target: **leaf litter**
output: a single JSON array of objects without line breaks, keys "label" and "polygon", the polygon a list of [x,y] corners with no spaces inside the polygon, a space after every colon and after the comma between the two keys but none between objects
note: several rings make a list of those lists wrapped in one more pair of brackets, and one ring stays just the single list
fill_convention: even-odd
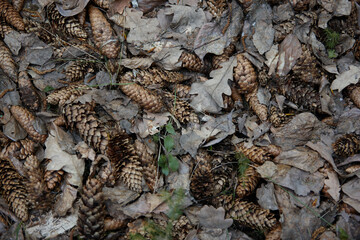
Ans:
[{"label": "leaf litter", "polygon": [[[61,22],[49,22],[46,12],[53,1],[27,2],[21,14],[28,24],[35,20],[42,27],[4,33],[2,38],[19,70],[28,72],[37,94],[44,100],[64,87],[73,85],[66,79],[69,62],[93,63],[84,70],[80,83],[92,89],[81,92],[77,87],[65,103],[73,112],[77,106],[87,106],[86,118],[79,112],[72,120],[57,118],[67,116],[64,106],[42,104],[41,111],[29,113],[44,119],[45,123],[28,115],[21,119],[12,118],[9,107],[27,102],[27,97],[17,90],[17,79],[9,79],[5,65],[1,65],[0,101],[1,133],[1,156],[6,157],[10,149],[15,153],[10,160],[29,182],[32,175],[23,170],[29,149],[24,147],[25,141],[37,139],[31,129],[40,134],[48,134],[45,143],[37,144],[31,155],[37,156],[42,171],[51,175],[55,188],[47,191],[56,195],[50,199],[36,199],[47,207],[37,209],[29,203],[31,221],[24,223],[25,239],[87,237],[81,218],[85,200],[92,204],[98,201],[101,209],[93,208],[89,214],[98,214],[98,223],[103,227],[99,232],[91,225],[91,234],[99,234],[98,239],[359,239],[359,177],[360,130],[359,117],[359,65],[360,55],[358,2],[354,0],[324,1],[206,1],[118,0],[110,2],[110,9],[101,5],[100,1],[56,1],[56,8],[61,17],[80,19],[90,5],[98,4],[112,29],[112,38],[102,48],[117,41],[121,49],[116,59],[104,58],[92,42],[92,27],[86,15],[83,26],[91,37],[85,42],[62,32]],[[110,150],[102,150],[101,146],[111,143],[123,129],[129,136],[128,148],[136,138],[151,150],[143,151],[129,150],[118,165],[114,164]],[[4,239],[12,234],[15,224],[7,206],[15,203],[1,201],[1,212],[6,218],[1,234]],[[161,99],[158,113],[146,108],[148,96]],[[124,85],[139,85],[137,92],[132,95],[121,90]],[[274,225],[254,227],[251,219],[270,222],[273,215]],[[110,232],[106,225],[108,219],[122,223]],[[257,176],[246,176],[237,170],[254,168]],[[252,189],[243,199],[237,196],[240,187]],[[239,64],[237,53],[242,53],[251,65]],[[134,82],[124,82],[123,78],[129,72],[133,73]],[[140,193],[129,189],[135,181],[141,187]],[[259,109],[266,109],[267,118],[258,118]],[[178,78],[162,70],[182,73],[184,77]],[[93,191],[90,195],[86,190],[95,179],[99,185],[91,185]],[[255,72],[255,83],[248,82],[250,72]],[[233,77],[240,67],[244,68],[240,78]],[[254,86],[251,90],[240,89],[245,85]],[[173,97],[165,101],[168,92]],[[274,144],[282,150],[273,150]]]}]

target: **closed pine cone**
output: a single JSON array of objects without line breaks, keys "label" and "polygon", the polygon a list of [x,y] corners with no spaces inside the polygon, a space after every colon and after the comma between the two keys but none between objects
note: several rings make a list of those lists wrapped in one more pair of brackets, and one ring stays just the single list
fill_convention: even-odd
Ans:
[{"label": "closed pine cone", "polygon": [[271,229],[270,232],[267,233],[265,237],[266,237],[265,240],[277,240],[281,239],[282,229],[282,227],[280,223],[279,223]]},{"label": "closed pine cone", "polygon": [[23,160],[27,158],[29,156],[35,153],[35,148],[36,150],[37,144],[33,141],[31,140],[26,138],[15,142],[12,142],[7,145],[2,150],[0,158],[5,158],[10,159],[13,157]]},{"label": "closed pine cone", "polygon": [[118,56],[120,49],[120,44],[117,38],[113,33],[113,30],[110,24],[105,17],[98,8],[93,6],[89,6],[89,16],[91,24],[94,40],[96,45],[105,56],[109,58],[115,58]]},{"label": "closed pine cone", "polygon": [[202,61],[196,54],[187,52],[184,51],[181,56],[180,55],[179,61],[182,61],[182,67],[187,69],[191,71],[198,72],[203,72],[204,70],[204,65]]},{"label": "closed pine cone", "polygon": [[183,100],[179,99],[177,99],[174,95],[170,93],[166,92],[163,95],[163,100],[169,112],[174,115],[174,117],[180,121],[181,123],[186,124],[190,122],[195,123],[199,123],[199,120],[195,112],[192,108],[189,103]]},{"label": "closed pine cone", "polygon": [[239,199],[235,199],[232,208],[227,212],[226,217],[230,217],[237,221],[242,225],[255,229],[263,230],[271,228],[277,224],[277,221],[273,213],[266,209],[261,208],[260,206],[255,204],[251,202],[241,201]]},{"label": "closed pine cone", "polygon": [[39,110],[40,106],[40,99],[28,75],[26,71],[22,71],[19,73],[18,80],[18,84],[20,96],[24,106],[33,111],[35,111]]},{"label": "closed pine cone", "polygon": [[87,72],[88,66],[89,68],[91,64],[89,62],[83,61],[72,61],[71,63],[67,65],[65,72],[66,72],[66,76],[67,80],[73,82],[81,80],[83,80]]},{"label": "closed pine cone", "polygon": [[226,0],[207,0],[206,2],[208,6],[210,14],[211,13],[218,21],[222,16],[223,14],[226,10],[228,5]]},{"label": "closed pine cone", "polygon": [[13,59],[12,60],[12,55],[10,51],[4,43],[0,39],[0,67],[11,80],[16,81],[17,81],[17,71],[15,63]]},{"label": "closed pine cone", "polygon": [[25,25],[22,18],[19,13],[14,8],[7,0],[0,0],[0,17],[4,19],[5,19],[6,22],[20,31],[24,31],[25,29]]},{"label": "closed pine cone", "polygon": [[250,61],[242,54],[238,54],[236,55],[237,59],[237,66],[235,66],[234,71],[234,82],[238,83],[240,93],[245,94],[254,92],[257,88],[258,85],[257,80],[257,76],[255,71]]},{"label": "closed pine cone", "polygon": [[15,213],[15,214],[20,220],[24,222],[28,220],[28,211],[27,192],[24,184],[25,180],[16,170],[12,164],[7,159],[0,158],[0,191],[2,196],[6,201],[9,205],[10,210]]},{"label": "closed pine cone", "polygon": [[234,200],[232,195],[219,195],[221,196],[214,197],[211,202],[213,206],[217,208],[222,207],[224,208],[227,213],[232,207],[234,203]]},{"label": "closed pine cone", "polygon": [[77,224],[80,234],[88,239],[102,239],[104,236],[104,232],[105,208],[105,204],[102,191],[103,186],[102,182],[95,178],[91,178],[87,180],[86,184],[83,189],[81,196],[79,211],[79,216]]},{"label": "closed pine cone", "polygon": [[282,126],[291,120],[290,119],[289,117],[288,117],[277,108],[278,107],[272,106],[270,109],[270,115],[269,120],[275,128],[281,127]]},{"label": "closed pine cone", "polygon": [[141,162],[137,153],[136,152],[134,145],[130,136],[124,132],[119,132],[110,137],[107,149],[106,154],[110,160],[112,165],[113,173],[115,180],[119,179],[124,182],[127,187],[132,190],[138,192],[142,192],[142,186],[141,186],[143,174],[143,169],[141,166]]},{"label": "closed pine cone", "polygon": [[250,166],[245,170],[245,171],[243,175],[238,177],[238,181],[236,189],[236,193],[239,199],[241,199],[251,194],[255,189],[260,179],[260,175],[259,175],[254,167]]},{"label": "closed pine cone", "polygon": [[25,0],[13,0],[12,3],[15,10],[19,12],[23,9],[23,7]]},{"label": "closed pine cone", "polygon": [[293,72],[295,76],[296,76],[300,79],[305,82],[319,84],[320,82],[321,73],[319,69],[318,62],[315,56],[311,53],[310,49],[303,45],[302,48],[303,53],[297,61],[295,65],[292,69]]},{"label": "closed pine cone", "polygon": [[234,44],[230,44],[229,46],[225,48],[223,54],[219,55],[217,55],[213,56],[212,61],[212,65],[213,69],[218,69],[222,67],[220,65],[224,62],[228,61],[230,57],[235,51],[236,49]]},{"label": "closed pine cone", "polygon": [[141,70],[137,71],[135,76],[133,73],[133,77],[134,81],[144,86],[149,86],[153,85],[164,86],[169,83],[173,83],[180,82],[184,81],[184,77],[182,73],[176,72],[163,70],[158,68],[149,68],[151,69]]},{"label": "closed pine cone", "polygon": [[173,223],[173,234],[172,232],[173,239],[183,240],[186,239],[187,236],[190,231],[194,228],[191,224],[189,219],[184,215],[183,214],[180,218]]},{"label": "closed pine cone", "polygon": [[44,176],[44,180],[46,183],[46,185],[49,190],[53,190],[57,188],[60,184],[63,178],[63,175],[66,173],[62,170],[46,170]]},{"label": "closed pine cone", "polygon": [[89,103],[84,104],[78,103],[71,103],[65,105],[63,109],[63,114],[67,125],[72,129],[76,129],[84,141],[90,146],[100,153],[104,154],[106,150],[108,142],[108,132],[104,125],[96,116],[95,112],[93,111],[94,105]]},{"label": "closed pine cone", "polygon": [[248,102],[250,107],[255,113],[259,118],[262,121],[266,121],[268,117],[268,111],[266,105],[261,104],[258,98],[257,94],[257,90],[256,88],[253,92],[246,94],[246,96],[245,97]]},{"label": "closed pine cone", "polygon": [[175,96],[176,95],[178,98],[183,99],[190,99],[191,97],[191,95],[189,93],[192,87],[184,84],[176,83],[178,84],[173,84],[169,86],[169,88]]},{"label": "closed pine cone", "polygon": [[0,36],[1,38],[5,38],[5,35],[9,34],[11,32],[15,30],[13,29],[12,28],[12,27],[8,25],[4,19],[0,19]]},{"label": "closed pine cone", "polygon": [[295,11],[303,11],[307,10],[311,1],[312,0],[292,0],[292,4]]},{"label": "closed pine cone", "polygon": [[270,155],[264,148],[258,147],[254,145],[250,147],[247,147],[244,142],[242,142],[235,145],[236,152],[242,152],[247,158],[253,162],[258,164],[262,164],[266,161],[272,160]]},{"label": "closed pine cone", "polygon": [[81,25],[77,18],[73,17],[65,17],[60,14],[56,8],[56,7],[55,3],[53,3],[48,6],[47,11],[47,15],[50,22],[53,25],[55,29],[62,31],[64,33],[74,37],[79,38],[85,39],[87,38],[87,34],[86,32]]},{"label": "closed pine cone", "polygon": [[119,87],[124,93],[126,95],[131,99],[137,103],[146,110],[153,113],[160,112],[163,110],[164,106],[161,97],[153,91],[148,89],[146,89],[138,84],[132,82],[133,76],[131,72],[127,72],[121,79]]},{"label": "closed pine cone", "polygon": [[28,134],[32,139],[36,142],[44,143],[47,138],[47,134],[42,134],[37,131],[34,126],[35,124],[35,120],[36,120],[35,116],[26,109],[22,107],[18,106],[11,106],[10,110],[12,114],[16,120],[20,125]]},{"label": "closed pine cone", "polygon": [[293,20],[291,20],[275,25],[274,28],[275,32],[274,41],[276,42],[280,42],[285,39],[285,37],[291,33],[292,33],[293,30],[296,24],[297,23]]},{"label": "closed pine cone", "polygon": [[105,9],[109,9],[110,4],[110,0],[92,0],[96,5],[100,7]]},{"label": "closed pine cone", "polygon": [[219,194],[229,182],[229,180],[231,176],[231,172],[232,170],[229,164],[227,164],[225,160],[222,157],[218,156],[211,161],[212,169],[213,169],[214,183],[214,195]]},{"label": "closed pine cone", "polygon": [[250,11],[252,6],[256,1],[252,0],[239,0],[239,3],[240,1],[242,7],[243,7],[245,12],[249,12]]},{"label": "closed pine cone", "polygon": [[333,148],[336,155],[341,156],[345,156],[345,157],[353,155],[360,151],[360,137],[355,134],[346,134],[337,139],[333,145]]},{"label": "closed pine cone", "polygon": [[195,168],[193,171],[190,181],[190,188],[191,192],[195,199],[200,200],[207,198],[213,195],[213,188],[214,182],[213,175],[211,169],[210,159],[211,157],[206,151],[202,150],[197,155],[195,159],[196,165],[195,163]]},{"label": "closed pine cone", "polygon": [[57,90],[53,92],[47,96],[46,101],[50,104],[55,105],[59,105],[61,108],[67,101],[71,102],[80,96],[86,93],[86,91],[90,89],[87,85],[83,84],[74,84]]},{"label": "closed pine cone", "polygon": [[357,108],[360,108],[360,86],[356,86],[349,89],[350,94],[349,95],[350,98]]},{"label": "closed pine cone", "polygon": [[157,167],[157,163],[156,159],[149,149],[145,144],[138,140],[135,140],[135,144],[134,144],[136,152],[138,155],[143,168],[143,174],[146,182],[148,186],[151,191],[154,191],[158,176]]}]

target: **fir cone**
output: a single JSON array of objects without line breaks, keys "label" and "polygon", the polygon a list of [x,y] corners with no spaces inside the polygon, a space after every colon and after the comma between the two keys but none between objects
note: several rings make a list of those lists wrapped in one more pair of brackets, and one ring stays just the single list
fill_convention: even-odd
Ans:
[{"label": "fir cone", "polygon": [[150,150],[145,144],[138,140],[136,140],[134,146],[135,146],[135,150],[138,156],[140,161],[143,168],[143,173],[146,183],[151,191],[153,192],[156,186],[155,187],[158,178],[157,165],[157,161],[156,159],[153,155]]},{"label": "fir cone", "polygon": [[48,189],[50,190],[54,190],[58,187],[59,187],[62,181],[63,177],[63,175],[66,173],[62,170],[46,170],[44,176],[44,180]]},{"label": "fir cone", "polygon": [[18,141],[9,143],[6,147],[3,148],[1,154],[1,158],[11,159],[13,157],[20,159],[18,160],[23,160],[27,158],[29,156],[35,153],[35,152],[37,145],[35,142],[29,139],[23,139]]},{"label": "fir cone", "polygon": [[[4,43],[0,39],[0,67],[11,80],[16,81],[17,81],[17,71],[15,63],[13,59],[12,60],[12,55],[10,51]],[[5,0],[1,0],[3,1]]]},{"label": "fir cone", "polygon": [[110,24],[104,16],[99,9],[93,6],[89,6],[89,16],[91,24],[94,40],[96,45],[100,50],[102,54],[109,58],[116,58],[120,50],[120,45],[116,35],[113,34],[113,30]]},{"label": "fir cone", "polygon": [[6,37],[4,36],[12,32],[13,31],[14,31],[11,26],[10,26],[6,23],[4,19],[0,19],[0,37],[4,39]]},{"label": "fir cone", "polygon": [[105,9],[109,9],[110,5],[110,0],[92,0],[96,5],[100,7]]},{"label": "fir cone", "polygon": [[0,0],[0,17],[4,19],[5,19],[6,22],[20,31],[24,31],[25,29],[25,25],[22,18],[17,10],[14,9],[14,8],[8,1],[4,0]]},{"label": "fir cone", "polygon": [[25,107],[26,107],[32,111],[38,111],[40,107],[40,102],[41,100],[36,91],[26,71],[21,71],[18,76],[18,84],[20,96],[23,103]]},{"label": "fir cone", "polygon": [[2,197],[6,200],[9,205],[10,210],[15,213],[15,214],[20,220],[24,222],[28,220],[27,192],[24,184],[25,180],[19,174],[11,163],[7,159],[0,158],[0,189]]},{"label": "fir cone", "polygon": [[178,83],[177,84],[173,84],[169,86],[169,88],[176,97],[182,99],[190,99],[191,97],[191,95],[189,93],[191,89],[191,86],[186,85]]},{"label": "fir cone", "polygon": [[279,223],[271,229],[270,232],[269,232],[264,236],[266,237],[265,240],[277,240],[281,239],[282,229],[282,227],[280,223]]},{"label": "fir cone", "polygon": [[225,11],[227,10],[227,1],[225,0],[207,0],[206,2],[208,6],[210,14],[211,13],[217,20],[221,20],[220,19]]},{"label": "fir cone", "polygon": [[80,96],[86,93],[86,91],[90,89],[87,85],[81,84],[74,84],[57,90],[53,92],[47,96],[46,100],[49,104],[63,106],[67,101],[71,102],[76,99]]},{"label": "fir cone", "polygon": [[89,62],[83,61],[72,61],[71,63],[67,65],[65,71],[67,80],[73,82],[81,80],[83,80],[87,72],[87,71],[91,64]]},{"label": "fir cone", "polygon": [[350,94],[349,95],[350,98],[357,108],[360,108],[360,86],[356,86],[349,89]]},{"label": "fir cone", "polygon": [[347,157],[355,154],[360,151],[360,138],[358,135],[354,134],[346,134],[337,139],[333,145],[333,148],[336,155],[341,156]]},{"label": "fir cone", "polygon": [[235,51],[236,49],[234,44],[230,44],[229,46],[225,48],[223,54],[219,55],[217,55],[213,56],[212,61],[212,65],[213,69],[218,69],[222,67],[220,65],[224,62],[228,61],[230,57]]},{"label": "fir cone", "polygon": [[40,168],[40,163],[36,156],[32,155],[28,157],[24,163],[24,168],[25,168],[27,172],[26,173],[28,179],[28,183],[27,187],[28,191],[28,198],[29,202],[33,207],[37,207],[37,206],[42,203],[40,202],[45,200],[44,198],[46,194],[46,185],[44,181],[44,173]]},{"label": "fir cone", "polygon": [[305,82],[318,84],[320,83],[321,71],[318,69],[321,69],[316,58],[312,53],[309,48],[308,48],[304,45],[303,44],[302,49],[303,53],[297,61],[295,65],[292,69],[294,76],[298,77],[300,79]]},{"label": "fir cone", "polygon": [[122,78],[120,82],[120,88],[124,93],[126,95],[146,110],[153,113],[160,112],[163,110],[164,106],[161,97],[153,91],[146,89],[138,84],[134,83],[132,83],[132,73],[128,71]]},{"label": "fir cone", "polygon": [[229,165],[225,162],[223,158],[219,156],[218,156],[214,158],[213,158],[211,162],[212,167],[213,171],[212,171],[214,178],[214,195],[219,194],[225,187],[229,182],[229,180],[231,176],[231,172],[232,170]]},{"label": "fir cone", "polygon": [[83,104],[79,103],[71,103],[65,105],[63,109],[63,114],[67,125],[72,129],[76,129],[83,140],[96,151],[105,154],[108,143],[108,132],[104,125],[96,116],[94,110],[93,112],[94,105],[90,103]]},{"label": "fir cone", "polygon": [[255,113],[259,118],[262,121],[266,121],[268,116],[267,109],[267,107],[259,102],[259,100],[257,94],[257,89],[252,92],[253,93],[246,94],[246,96],[245,97],[248,102],[250,107]]},{"label": "fir cone", "polygon": [[286,83],[279,86],[279,93],[283,95],[289,100],[294,103],[300,108],[303,108],[304,110],[308,110],[314,113],[322,113],[320,96],[318,92],[310,85],[306,83],[297,81],[295,80],[291,80]]},{"label": "fir cone", "polygon": [[123,220],[112,218],[105,218],[104,225],[104,231],[113,231],[121,229],[126,227],[128,222],[127,220]]},{"label": "fir cone", "polygon": [[15,10],[19,12],[23,9],[24,4],[25,0],[13,0],[12,3]]},{"label": "fir cone", "polygon": [[262,164],[266,161],[270,161],[271,160],[271,156],[270,155],[264,148],[258,147],[254,145],[250,147],[245,146],[245,142],[242,142],[235,145],[236,152],[242,152],[248,159],[257,164]]},{"label": "fir cone", "polygon": [[187,52],[184,51],[178,60],[182,62],[182,67],[187,69],[191,71],[198,72],[203,72],[205,67],[202,61],[196,54]]},{"label": "fir cone", "polygon": [[193,226],[191,224],[189,219],[184,215],[183,214],[180,218],[173,223],[173,231],[172,233],[173,239],[184,240],[192,229],[193,229]]},{"label": "fir cone", "polygon": [[102,239],[104,236],[104,222],[106,213],[105,212],[105,204],[102,191],[103,186],[102,182],[95,178],[88,179],[81,195],[81,198],[79,210],[79,216],[77,224],[80,234],[87,239]]},{"label": "fir cone", "polygon": [[40,134],[34,126],[36,126],[36,120],[35,116],[26,109],[19,106],[13,106],[9,109],[14,117],[20,125],[28,134],[32,139],[36,142],[44,143],[47,138],[47,134]]},{"label": "fir cone", "polygon": [[238,181],[236,189],[236,194],[239,199],[241,199],[251,194],[255,189],[260,179],[260,175],[259,175],[254,167],[250,166],[245,170],[245,171],[243,175],[238,177]]},{"label": "fir cone", "polygon": [[265,87],[267,86],[271,79],[271,76],[268,75],[268,69],[266,68],[264,68],[260,70],[258,74],[258,79],[260,86]]},{"label": "fir cone", "polygon": [[258,83],[257,82],[257,76],[255,71],[251,63],[248,59],[245,58],[243,54],[237,54],[237,66],[235,66],[234,71],[234,82],[238,83],[240,93],[245,94],[254,92],[257,88]]},{"label": "fir cone", "polygon": [[279,43],[280,42],[285,39],[285,37],[291,33],[292,33],[296,24],[295,20],[291,20],[275,25],[274,26],[275,33],[274,40],[274,41]]},{"label": "fir cone", "polygon": [[130,136],[124,132],[119,132],[110,137],[106,153],[111,162],[112,167],[114,176],[116,180],[120,178],[128,187],[130,189],[137,192],[141,192],[142,188],[141,184],[142,182],[143,170],[139,157],[136,152],[134,145]]},{"label": "fir cone", "polygon": [[161,87],[166,85],[169,83],[173,83],[180,82],[184,81],[184,77],[182,73],[176,72],[163,70],[158,68],[152,68],[144,70],[139,70],[135,73],[133,73],[133,77],[134,81],[144,86],[148,86],[155,85],[161,86]]},{"label": "fir cone", "polygon": [[234,204],[234,200],[232,195],[221,195],[212,199],[212,205],[217,208],[222,207],[224,208],[227,213],[230,209],[231,209]]},{"label": "fir cone", "polygon": [[282,126],[290,121],[290,118],[289,118],[276,107],[274,106],[273,105],[270,109],[270,115],[269,120],[275,128],[281,127]]},{"label": "fir cone", "polygon": [[273,213],[266,209],[262,209],[260,206],[255,204],[251,202],[241,201],[239,199],[235,199],[235,201],[231,209],[227,212],[226,217],[230,217],[237,221],[241,224],[251,228],[256,229],[262,230],[271,228],[277,224],[277,221]]},{"label": "fir cone", "polygon": [[190,189],[193,196],[196,200],[202,200],[206,198],[211,197],[213,194],[213,188],[214,182],[213,175],[211,169],[210,159],[211,157],[206,151],[202,150],[197,155],[195,159],[196,165],[195,163],[195,168],[190,179]]},{"label": "fir cone", "polygon": [[177,99],[173,94],[166,92],[163,95],[163,100],[169,112],[174,115],[174,117],[180,121],[181,123],[186,124],[190,122],[195,123],[199,123],[199,120],[196,114],[188,102],[184,101],[185,100]]},{"label": "fir cone", "polygon": [[60,14],[56,8],[56,7],[55,3],[53,3],[49,5],[47,9],[47,13],[48,19],[53,26],[56,30],[59,30],[73,37],[84,39],[88,37],[86,32],[83,28],[76,17],[65,17]]},{"label": "fir cone", "polygon": [[272,157],[276,157],[281,154],[282,150],[283,149],[279,146],[272,144],[267,145],[269,146],[265,146],[263,147],[265,151],[269,153]]}]

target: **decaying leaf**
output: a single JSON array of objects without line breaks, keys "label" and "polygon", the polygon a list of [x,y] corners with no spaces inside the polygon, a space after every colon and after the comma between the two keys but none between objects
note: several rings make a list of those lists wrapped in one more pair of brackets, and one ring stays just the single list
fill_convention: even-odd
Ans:
[{"label": "decaying leaf", "polygon": [[296,60],[301,56],[302,52],[302,48],[300,43],[296,36],[292,34],[289,34],[280,45],[279,50],[279,61],[277,65],[277,72],[280,76],[284,76],[289,73],[289,72],[296,63]]},{"label": "decaying leaf", "polygon": [[339,180],[336,173],[333,171],[328,169],[326,172],[327,172],[328,179],[325,179],[324,183],[327,188],[326,192],[337,202],[340,198],[340,189],[341,191]]},{"label": "decaying leaf", "polygon": [[345,88],[351,84],[355,84],[359,81],[360,77],[360,69],[358,66],[350,65],[349,70],[344,72],[337,76],[337,78],[332,82],[331,87],[332,90],[336,90],[341,91]]}]

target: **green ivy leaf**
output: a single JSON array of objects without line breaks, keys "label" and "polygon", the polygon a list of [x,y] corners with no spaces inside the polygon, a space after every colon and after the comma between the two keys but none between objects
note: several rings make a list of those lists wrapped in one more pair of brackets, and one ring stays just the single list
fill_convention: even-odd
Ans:
[{"label": "green ivy leaf", "polygon": [[174,172],[178,170],[179,168],[179,162],[177,158],[172,155],[169,155],[168,157],[168,161],[170,170]]},{"label": "green ivy leaf", "polygon": [[169,168],[167,167],[162,167],[161,169],[162,173],[166,176],[168,176],[169,172]]},{"label": "green ivy leaf", "polygon": [[166,126],[166,131],[170,134],[175,135],[175,131],[171,123],[172,122],[168,122]]},{"label": "green ivy leaf", "polygon": [[169,152],[173,149],[174,145],[174,139],[169,135],[165,137],[164,140],[164,145],[167,152]]},{"label": "green ivy leaf", "polygon": [[46,86],[43,90],[43,92],[47,93],[48,92],[54,90],[54,88],[50,86]]}]

